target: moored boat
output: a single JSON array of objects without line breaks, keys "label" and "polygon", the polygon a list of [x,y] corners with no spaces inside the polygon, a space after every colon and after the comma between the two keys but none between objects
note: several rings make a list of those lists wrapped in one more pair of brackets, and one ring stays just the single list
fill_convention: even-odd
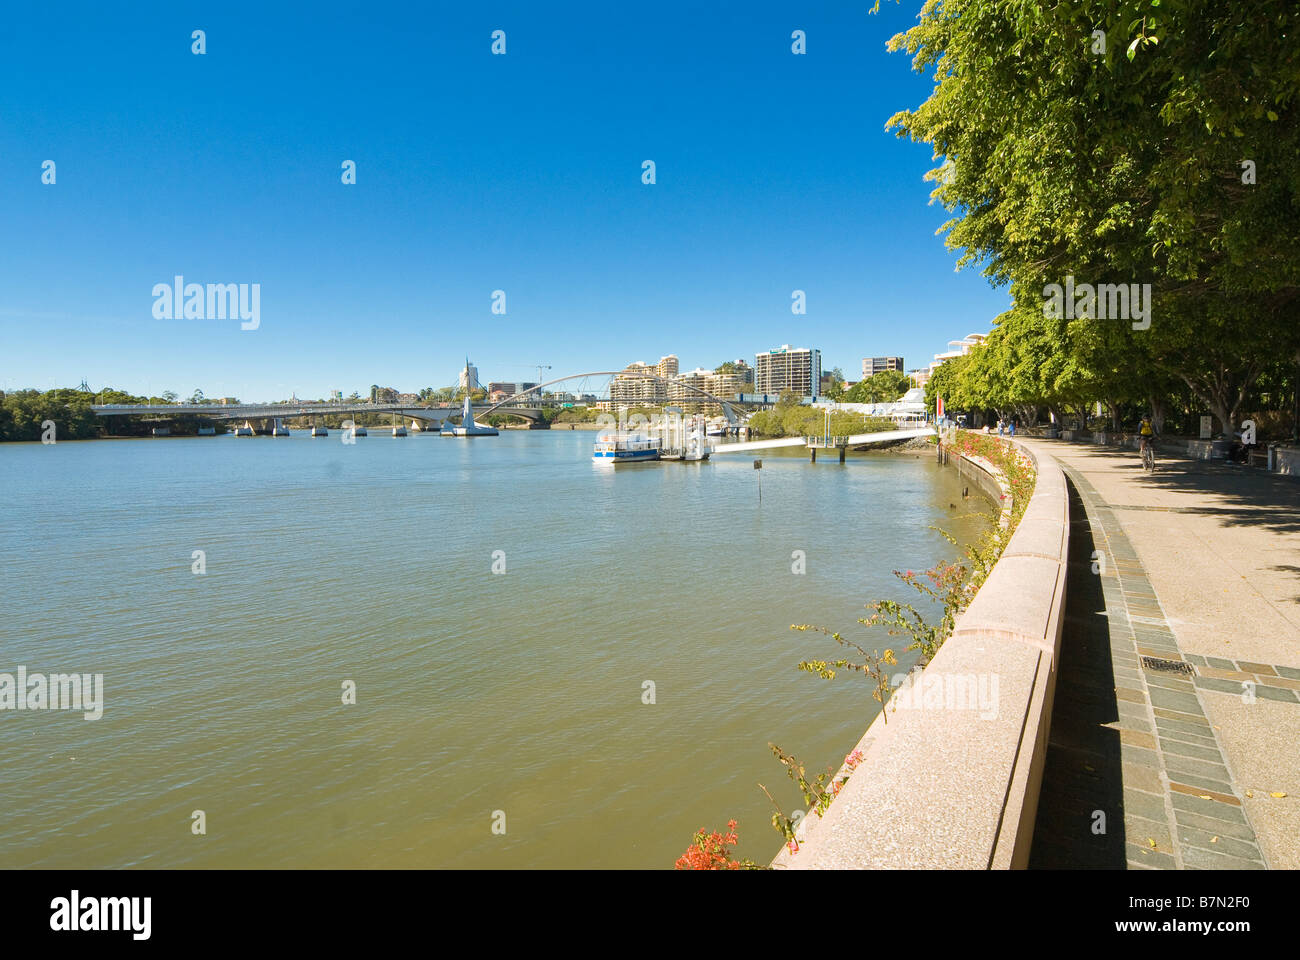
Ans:
[{"label": "moored boat", "polygon": [[597,440],[594,446],[593,461],[599,463],[621,464],[654,461],[659,460],[662,452],[662,439],[627,435],[615,435]]}]

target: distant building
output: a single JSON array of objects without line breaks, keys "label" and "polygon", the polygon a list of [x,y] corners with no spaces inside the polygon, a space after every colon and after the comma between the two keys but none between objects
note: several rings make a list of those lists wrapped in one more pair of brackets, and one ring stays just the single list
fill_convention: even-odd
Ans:
[{"label": "distant building", "polygon": [[666,379],[677,376],[679,372],[679,358],[675,355],[669,355],[661,357],[656,367],[655,371],[658,376]]},{"label": "distant building", "polygon": [[816,396],[821,380],[821,351],[814,348],[794,348],[788,345],[756,355],[755,374],[755,393],[778,395],[784,391],[791,390],[802,396]]},{"label": "distant building", "polygon": [[864,379],[886,370],[896,370],[900,372],[904,371],[904,361],[902,357],[876,357],[862,359],[862,375]]},{"label": "distant building", "polygon": [[477,368],[471,364],[466,359],[466,365],[459,374],[458,383],[459,389],[473,391],[480,388]]},{"label": "distant building", "polygon": [[490,398],[499,393],[506,397],[511,396],[518,392],[515,382],[488,382],[487,389]]},{"label": "distant building", "polygon": [[933,361],[929,364],[927,380],[933,376],[935,370],[947,360],[956,358],[968,354],[973,347],[981,344],[986,340],[987,334],[969,334],[964,339],[950,341],[948,345],[949,349],[943,353],[935,354]]},{"label": "distant building", "polygon": [[610,384],[610,396],[611,402],[629,405],[661,405],[669,400],[667,385],[659,378],[658,367],[651,367],[639,360],[627,366],[622,373],[615,376]]},{"label": "distant building", "polygon": [[396,398],[396,402],[404,404],[417,404],[419,401],[419,396],[415,393],[399,393]]},{"label": "distant building", "polygon": [[913,380],[917,387],[924,388],[930,379],[931,373],[928,368],[920,368],[908,372],[908,376]]}]

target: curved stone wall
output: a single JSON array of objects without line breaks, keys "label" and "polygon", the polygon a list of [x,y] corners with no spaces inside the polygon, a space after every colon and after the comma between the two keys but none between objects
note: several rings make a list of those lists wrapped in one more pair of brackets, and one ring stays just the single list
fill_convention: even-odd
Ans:
[{"label": "curved stone wall", "polygon": [[[857,744],[864,758],[850,775],[845,768],[835,777],[850,776],[823,817],[810,812],[798,827],[799,852],[784,848],[771,865],[780,869],[889,868],[1021,868],[1027,865],[1046,750],[1063,621],[1069,529],[1069,507],[1064,475],[1055,460],[1046,454],[1036,456],[1020,447],[1036,463],[1037,479],[1031,499],[1005,551],[950,636],[924,671],[914,671]],[[987,463],[969,464],[986,471]]]}]

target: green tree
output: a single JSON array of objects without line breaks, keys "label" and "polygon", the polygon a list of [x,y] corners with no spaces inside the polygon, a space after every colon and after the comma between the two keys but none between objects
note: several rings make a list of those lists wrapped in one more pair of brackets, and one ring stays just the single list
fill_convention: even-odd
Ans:
[{"label": "green tree", "polygon": [[1018,309],[1041,309],[1048,283],[1150,283],[1150,327],[1136,330],[1123,319],[1075,318],[1116,328],[1099,337],[1070,328],[1051,338],[1049,352],[1070,358],[1041,377],[1061,402],[1087,387],[1117,410],[1120,395],[1134,390],[1128,371],[1150,369],[1186,385],[1228,428],[1234,423],[1261,372],[1279,356],[1292,356],[1300,341],[1295,311],[1300,295],[1300,118],[1300,60],[1294,55],[1300,8],[1286,0],[1259,0],[1247,5],[1184,0],[1104,0],[1063,4],[1003,0],[926,4],[918,25],[890,42],[913,55],[917,71],[935,69],[937,87],[921,108],[897,114],[889,123],[898,133],[931,145],[942,162],[931,172],[935,199],[956,215],[943,228],[961,266],[979,264],[996,284],[1010,283]]}]

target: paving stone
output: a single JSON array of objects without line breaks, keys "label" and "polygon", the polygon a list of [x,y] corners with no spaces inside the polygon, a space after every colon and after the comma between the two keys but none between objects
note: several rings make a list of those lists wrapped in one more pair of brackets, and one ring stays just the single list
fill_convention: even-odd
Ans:
[{"label": "paving stone", "polygon": [[1201,676],[1196,678],[1195,684],[1197,688],[1204,689],[1227,694],[1240,695],[1244,689],[1240,681]]},{"label": "paving stone", "polygon": [[1191,796],[1171,791],[1170,800],[1175,811],[1185,811],[1229,823],[1246,823],[1244,814],[1239,806],[1222,803],[1214,800],[1204,800],[1199,797]]},{"label": "paving stone", "polygon": [[1160,726],[1157,733],[1162,737],[1174,741],[1182,742],[1190,745],[1218,750],[1220,746],[1213,736],[1203,736],[1186,732],[1182,730],[1170,730]]},{"label": "paving stone", "polygon": [[1129,861],[1148,868],[1167,869],[1177,869],[1178,863],[1174,858],[1168,854],[1141,847],[1132,843],[1126,843],[1126,856]]},{"label": "paving stone", "polygon": [[1262,861],[1246,859],[1234,856],[1208,851],[1196,846],[1187,845],[1182,847],[1180,851],[1185,864],[1200,868],[1220,870],[1240,869],[1250,869],[1261,870],[1266,868]]},{"label": "paving stone", "polygon": [[1137,703],[1126,701],[1116,701],[1116,705],[1118,716],[1123,720],[1133,719],[1145,721],[1150,721],[1150,713],[1145,703]]},{"label": "paving stone", "polygon": [[1120,746],[1121,762],[1132,763],[1155,770],[1160,770],[1159,755],[1153,750],[1145,749],[1132,744],[1126,744],[1121,740]]},{"label": "paving stone", "polygon": [[1233,661],[1221,658],[1211,657],[1205,657],[1209,666],[1219,669],[1231,671],[1235,670],[1236,666]]},{"label": "paving stone", "polygon": [[1199,789],[1203,792],[1209,791],[1232,795],[1236,793],[1228,782],[1181,772],[1172,772],[1168,774],[1172,789],[1172,783],[1180,783],[1190,787]]},{"label": "paving stone", "polygon": [[1193,694],[1194,688],[1190,678],[1148,670],[1145,677],[1148,686],[1155,686],[1189,695]]},{"label": "paving stone", "polygon": [[1263,859],[1255,843],[1241,840],[1223,834],[1213,833],[1186,826],[1178,826],[1177,835],[1181,847],[1190,846],[1225,855],[1246,859],[1259,861]]},{"label": "paving stone", "polygon": [[1262,676],[1272,676],[1276,675],[1272,666],[1265,664],[1256,663],[1245,661],[1238,661],[1237,664],[1239,670],[1247,671]]},{"label": "paving stone", "polygon": [[1300,668],[1295,668],[1283,666],[1275,666],[1275,669],[1280,676],[1290,679],[1300,681]]},{"label": "paving stone", "polygon": [[1179,782],[1172,779],[1169,784],[1170,791],[1187,795],[1196,796],[1202,799],[1211,799],[1217,802],[1239,807],[1241,806],[1241,801],[1230,788],[1218,791],[1208,790]]},{"label": "paving stone", "polygon": [[1120,720],[1116,721],[1116,725],[1113,729],[1122,730],[1129,730],[1154,735],[1156,731],[1154,727],[1149,720],[1140,717],[1126,716],[1121,716]]},{"label": "paving stone", "polygon": [[1157,845],[1155,850],[1168,854],[1172,854],[1174,847],[1168,821],[1156,821],[1141,817],[1126,814],[1123,819],[1126,842],[1132,843],[1145,849],[1151,849],[1148,840],[1155,840]]},{"label": "paving stone", "polygon": [[1293,703],[1300,702],[1300,697],[1298,697],[1296,691],[1260,684],[1255,687],[1255,694],[1257,698],[1267,699]]},{"label": "paving stone", "polygon": [[1217,747],[1209,748],[1202,746],[1198,746],[1178,741],[1161,738],[1160,745],[1162,753],[1198,759],[1210,762],[1216,762],[1222,760],[1222,755]]},{"label": "paving stone", "polygon": [[1153,706],[1199,716],[1202,712],[1199,702],[1194,694],[1186,693],[1180,693],[1161,688],[1151,687],[1148,692]]},{"label": "paving stone", "polygon": [[1245,822],[1239,823],[1222,821],[1212,817],[1204,816],[1183,810],[1175,810],[1175,822],[1179,830],[1188,827],[1208,831],[1213,835],[1228,836],[1253,843],[1255,839],[1252,829]]},{"label": "paving stone", "polygon": [[1221,782],[1228,782],[1230,778],[1226,767],[1220,762],[1209,762],[1168,754],[1165,758],[1164,765],[1171,779],[1177,780],[1181,777],[1188,776],[1197,776]]},{"label": "paving stone", "polygon": [[1213,733],[1208,722],[1201,721],[1168,719],[1157,715],[1154,723],[1161,732],[1170,732],[1179,731],[1202,737],[1212,737]]},{"label": "paving stone", "polygon": [[1190,654],[1184,654],[1184,658],[1198,667],[1206,665],[1206,659],[1201,656]]},{"label": "paving stone", "polygon": [[1126,786],[1123,792],[1124,816],[1134,816],[1158,822],[1167,822],[1168,814],[1163,794],[1149,794]]},{"label": "paving stone", "polygon": [[1162,795],[1165,791],[1165,785],[1158,772],[1150,768],[1134,764],[1121,763],[1121,779],[1125,786],[1156,795]]},{"label": "paving stone", "polygon": [[1154,750],[1156,746],[1156,739],[1153,734],[1125,728],[1120,728],[1120,738],[1121,744],[1127,744]]}]

